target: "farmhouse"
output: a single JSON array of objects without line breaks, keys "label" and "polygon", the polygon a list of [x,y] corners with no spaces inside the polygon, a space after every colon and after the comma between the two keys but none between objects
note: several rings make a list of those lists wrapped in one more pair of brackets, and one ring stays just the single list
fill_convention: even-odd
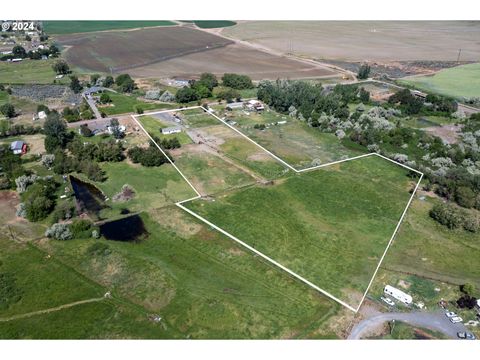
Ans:
[{"label": "farmhouse", "polygon": [[398,289],[395,288],[389,285],[386,285],[384,289],[384,293],[407,305],[411,304],[413,300],[411,296]]},{"label": "farmhouse", "polygon": [[11,143],[10,148],[14,155],[15,154],[26,154],[27,150],[27,145],[22,141],[15,141]]},{"label": "farmhouse", "polygon": [[160,131],[162,131],[162,134],[168,135],[169,134],[180,133],[181,131],[181,127],[176,126],[174,127],[170,127],[164,128]]}]

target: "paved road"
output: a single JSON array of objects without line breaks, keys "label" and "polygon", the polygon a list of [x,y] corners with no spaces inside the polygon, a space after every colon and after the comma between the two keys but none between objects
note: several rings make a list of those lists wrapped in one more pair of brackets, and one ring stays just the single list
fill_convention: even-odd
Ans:
[{"label": "paved road", "polygon": [[462,323],[452,324],[445,315],[443,311],[438,311],[436,312],[423,312],[401,313],[383,313],[364,320],[362,321],[353,328],[348,338],[349,339],[360,339],[374,329],[386,322],[394,320],[403,322],[411,325],[441,332],[451,338],[457,338],[457,332],[462,331],[468,331]]}]

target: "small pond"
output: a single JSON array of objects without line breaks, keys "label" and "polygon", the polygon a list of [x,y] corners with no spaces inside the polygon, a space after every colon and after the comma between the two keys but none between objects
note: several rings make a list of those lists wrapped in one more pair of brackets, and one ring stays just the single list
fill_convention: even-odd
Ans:
[{"label": "small pond", "polygon": [[79,212],[87,212],[88,214],[97,216],[102,209],[106,208],[105,201],[106,200],[104,195],[98,188],[91,184],[83,181],[75,177],[70,175],[70,180],[74,194],[76,199]]},{"label": "small pond", "polygon": [[138,215],[133,215],[118,220],[106,222],[100,225],[100,232],[107,240],[111,240],[129,242],[139,242],[147,237],[148,233],[145,228],[142,218]]}]

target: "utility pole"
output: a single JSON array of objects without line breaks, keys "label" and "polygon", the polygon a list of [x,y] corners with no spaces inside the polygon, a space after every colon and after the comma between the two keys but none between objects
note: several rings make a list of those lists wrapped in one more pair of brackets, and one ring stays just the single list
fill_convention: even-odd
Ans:
[{"label": "utility pole", "polygon": [[459,63],[462,49],[459,49],[458,55],[457,58],[457,63]]}]

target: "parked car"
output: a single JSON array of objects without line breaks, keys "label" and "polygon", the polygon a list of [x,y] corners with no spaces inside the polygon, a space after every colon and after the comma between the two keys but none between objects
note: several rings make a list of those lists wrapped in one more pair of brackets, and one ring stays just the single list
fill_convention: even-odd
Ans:
[{"label": "parked car", "polygon": [[449,318],[457,317],[457,314],[453,312],[449,311],[448,311],[444,314]]},{"label": "parked car", "polygon": [[463,321],[463,319],[461,317],[457,316],[453,317],[451,317],[450,320],[452,323],[459,323]]},{"label": "parked car", "polygon": [[380,299],[390,306],[394,306],[395,304],[396,303],[392,300],[386,297],[383,297],[383,295]]},{"label": "parked car", "polygon": [[457,332],[457,336],[459,339],[474,340],[476,339],[475,335],[471,333],[467,332]]}]

